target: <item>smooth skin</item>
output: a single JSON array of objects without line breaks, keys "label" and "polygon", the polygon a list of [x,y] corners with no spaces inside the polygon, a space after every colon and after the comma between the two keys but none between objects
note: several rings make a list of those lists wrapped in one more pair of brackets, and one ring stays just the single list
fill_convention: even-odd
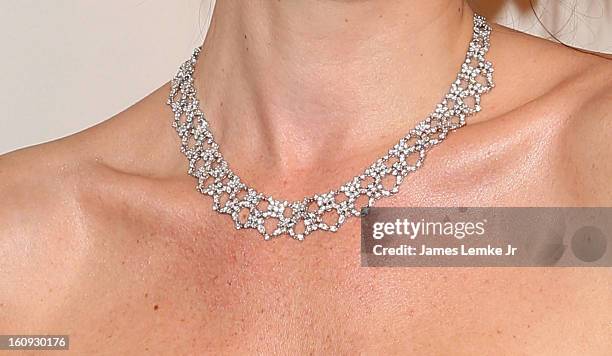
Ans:
[{"label": "smooth skin", "polygon": [[[602,268],[360,268],[359,219],[353,219],[336,234],[315,232],[302,244],[287,238],[265,242],[256,231],[235,231],[228,217],[213,213],[210,200],[196,191],[172,124],[172,113],[165,104],[169,90],[167,84],[124,112],[96,126],[68,137],[0,156],[0,334],[70,334],[71,350],[79,354],[311,354],[520,355],[610,355],[612,340],[612,269]],[[362,170],[429,113],[454,78],[471,34],[472,10],[461,1],[259,1],[239,2],[219,0],[196,72],[199,97],[224,155],[238,174],[257,190],[291,200],[339,186]],[[407,179],[398,195],[380,202],[386,206],[612,206],[612,62],[496,25],[493,30],[489,59],[494,63],[496,88],[483,98],[483,111],[429,153],[424,167]]]}]

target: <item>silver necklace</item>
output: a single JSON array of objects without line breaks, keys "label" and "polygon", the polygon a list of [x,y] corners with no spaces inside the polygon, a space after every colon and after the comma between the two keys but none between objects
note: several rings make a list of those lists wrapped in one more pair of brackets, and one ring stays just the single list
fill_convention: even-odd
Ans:
[{"label": "silver necklace", "polygon": [[361,208],[371,207],[377,200],[398,193],[400,185],[408,175],[421,167],[428,151],[446,138],[447,134],[465,125],[466,118],[480,111],[480,96],[493,88],[493,65],[484,58],[488,50],[491,28],[484,17],[475,14],[473,20],[473,33],[465,59],[457,76],[447,93],[431,114],[412,129],[382,157],[365,169],[362,173],[338,188],[321,194],[316,194],[297,201],[287,201],[263,194],[250,187],[230,169],[228,162],[224,159],[214,138],[204,114],[200,108],[194,84],[194,68],[202,47],[196,48],[191,58],[183,64],[172,82],[168,103],[174,113],[173,125],[181,140],[181,150],[189,161],[188,173],[198,179],[197,191],[213,198],[213,211],[231,216],[236,229],[250,228],[259,231],[266,240],[283,235],[288,235],[300,241],[313,232],[319,230],[335,232],[351,217],[361,217]]}]

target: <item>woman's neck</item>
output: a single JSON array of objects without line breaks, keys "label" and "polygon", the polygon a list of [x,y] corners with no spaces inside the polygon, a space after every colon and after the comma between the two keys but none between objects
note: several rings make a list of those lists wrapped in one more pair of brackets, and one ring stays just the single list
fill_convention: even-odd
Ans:
[{"label": "woman's neck", "polygon": [[278,171],[312,167],[327,157],[332,149],[353,152],[355,143],[391,143],[431,111],[456,75],[463,58],[471,35],[472,11],[462,0],[348,1],[316,0],[266,1],[242,1],[218,0],[210,27],[197,68],[196,77],[203,108],[224,153],[230,150],[229,159],[245,154],[254,157],[268,157],[270,162],[277,162]]}]

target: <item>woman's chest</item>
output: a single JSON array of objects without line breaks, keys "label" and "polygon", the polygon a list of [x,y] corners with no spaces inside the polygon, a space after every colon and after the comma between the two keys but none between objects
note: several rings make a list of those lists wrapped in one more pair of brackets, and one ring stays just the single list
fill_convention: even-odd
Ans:
[{"label": "woman's chest", "polygon": [[[579,317],[597,324],[580,330],[594,335],[595,344],[605,330],[605,301],[610,292],[601,284],[606,272],[525,269],[369,268],[360,266],[359,219],[352,219],[337,233],[313,233],[303,244],[286,238],[265,242],[255,231],[235,230],[229,217],[210,212],[211,200],[190,189],[140,184],[120,188],[121,194],[99,194],[87,224],[92,237],[89,256],[79,264],[81,280],[76,288],[83,292],[72,294],[74,325],[96,325],[93,331],[82,332],[82,345],[98,347],[105,342],[122,351],[173,350],[179,353],[214,352],[289,353],[316,352],[353,353],[357,350],[374,353],[406,352],[425,353],[472,353],[483,350],[503,354],[515,347],[530,345],[535,353],[552,350],[547,345],[580,351],[578,334],[551,328]],[[494,142],[475,129],[460,140],[449,140],[430,152],[424,166],[405,180],[398,195],[379,202],[378,206],[528,206],[573,205],[574,198],[563,171],[563,163],[550,140],[533,142],[528,134]]]},{"label": "woman's chest", "polygon": [[[592,270],[460,268],[369,268],[360,266],[358,224],[352,223],[339,234],[312,234],[306,242],[300,243],[288,239],[266,242],[258,235],[235,230],[221,221],[226,217],[209,217],[213,228],[176,231],[141,229],[136,225],[107,234],[114,240],[98,246],[90,260],[82,262],[79,276],[97,276],[93,279],[82,279],[69,298],[71,319],[65,324],[77,331],[70,343],[86,349],[115,349],[122,353],[129,352],[220,353],[354,353],[358,351],[374,353],[472,353],[484,350],[501,354],[529,347],[538,352],[567,348],[580,352],[585,333],[595,348],[603,340],[610,315],[606,308],[610,296],[605,281],[610,279],[610,272]],[[566,330],[558,326],[574,320],[591,323]]]}]

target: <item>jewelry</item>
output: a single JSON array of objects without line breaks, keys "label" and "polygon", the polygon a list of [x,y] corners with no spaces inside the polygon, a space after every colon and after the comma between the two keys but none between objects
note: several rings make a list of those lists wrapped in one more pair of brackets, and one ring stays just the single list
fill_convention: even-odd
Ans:
[{"label": "jewelry", "polygon": [[488,50],[491,28],[484,17],[475,14],[473,20],[473,33],[465,59],[457,76],[447,93],[431,114],[412,129],[385,155],[374,162],[360,174],[337,189],[307,197],[298,201],[287,201],[262,194],[249,186],[229,168],[228,162],[224,159],[214,138],[204,114],[201,110],[194,85],[194,68],[202,47],[197,48],[190,59],[183,64],[171,84],[171,90],[167,104],[171,106],[174,116],[173,126],[181,139],[181,150],[189,161],[188,173],[198,179],[197,190],[213,198],[213,211],[230,215],[237,229],[249,228],[258,230],[266,240],[286,234],[300,241],[313,232],[319,230],[336,232],[348,218],[361,216],[360,207],[369,208],[379,199],[396,194],[405,177],[421,167],[429,149],[443,141],[448,133],[466,125],[466,118],[480,111],[480,96],[494,88],[492,64],[484,58]]}]

